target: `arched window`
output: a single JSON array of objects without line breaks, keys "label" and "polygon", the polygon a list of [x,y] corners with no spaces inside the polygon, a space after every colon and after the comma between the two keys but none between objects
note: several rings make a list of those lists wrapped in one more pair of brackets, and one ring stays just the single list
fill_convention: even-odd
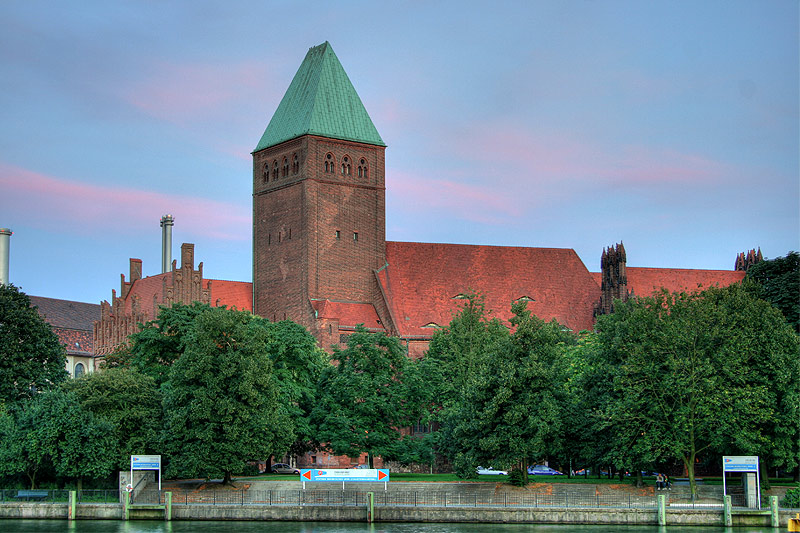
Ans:
[{"label": "arched window", "polygon": [[277,180],[278,178],[278,163],[276,159],[273,163],[273,180]]},{"label": "arched window", "polygon": [[289,164],[288,159],[284,156],[283,163],[283,177],[287,177],[289,173]]},{"label": "arched window", "polygon": [[343,176],[347,176],[351,175],[351,165],[350,160],[348,156],[344,156],[342,162],[341,168],[341,172]]},{"label": "arched window", "polygon": [[325,157],[324,166],[324,171],[327,173],[335,173],[335,161],[331,153],[327,153]]},{"label": "arched window", "polygon": [[85,369],[83,364],[81,363],[77,363],[74,368],[74,377],[77,378],[84,374],[85,373]]},{"label": "arched window", "polygon": [[269,164],[268,162],[264,164],[263,171],[263,181],[265,184],[268,180],[269,176]]},{"label": "arched window", "polygon": [[299,159],[297,154],[293,154],[292,169],[294,174],[295,174],[299,172]]},{"label": "arched window", "polygon": [[358,171],[358,176],[359,178],[368,179],[368,170],[367,161],[363,158],[361,158],[359,162]]}]

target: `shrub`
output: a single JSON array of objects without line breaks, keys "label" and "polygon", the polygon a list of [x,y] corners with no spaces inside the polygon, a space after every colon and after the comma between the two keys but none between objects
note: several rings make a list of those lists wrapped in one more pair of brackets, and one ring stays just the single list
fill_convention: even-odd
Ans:
[{"label": "shrub", "polygon": [[782,506],[786,508],[800,508],[800,483],[796,487],[789,489],[786,493],[784,498],[782,502]]},{"label": "shrub", "polygon": [[526,485],[525,476],[521,470],[512,470],[509,475],[509,481],[512,485],[521,487]]}]

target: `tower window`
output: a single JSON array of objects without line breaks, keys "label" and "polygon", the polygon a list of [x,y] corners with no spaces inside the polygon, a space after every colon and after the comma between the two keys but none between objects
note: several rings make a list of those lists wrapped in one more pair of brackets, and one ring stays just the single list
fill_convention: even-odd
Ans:
[{"label": "tower window", "polygon": [[353,238],[354,242],[358,242],[358,232],[354,232],[353,234]]},{"label": "tower window", "polygon": [[263,181],[265,184],[268,180],[269,176],[269,163],[265,163],[263,169],[263,174],[262,179],[263,177]]},{"label": "tower window", "polygon": [[294,174],[298,173],[299,171],[299,158],[297,154],[294,154],[293,156],[292,169]]},{"label": "tower window", "polygon": [[340,230],[336,230],[335,232],[335,236],[336,240],[340,240],[341,236],[341,234]]},{"label": "tower window", "polygon": [[327,173],[335,173],[335,161],[331,153],[327,153],[325,157],[324,166],[324,171]]},{"label": "tower window", "polygon": [[367,179],[368,177],[368,169],[366,160],[362,157],[359,162],[358,169],[358,177],[360,178]]},{"label": "tower window", "polygon": [[284,156],[283,163],[283,177],[287,177],[289,173],[289,166],[288,159]]},{"label": "tower window", "polygon": [[277,180],[278,178],[278,163],[276,159],[273,163],[273,174],[272,178],[273,180]]},{"label": "tower window", "polygon": [[348,156],[344,156],[341,167],[341,172],[343,176],[347,176],[351,175],[351,165],[350,160]]}]

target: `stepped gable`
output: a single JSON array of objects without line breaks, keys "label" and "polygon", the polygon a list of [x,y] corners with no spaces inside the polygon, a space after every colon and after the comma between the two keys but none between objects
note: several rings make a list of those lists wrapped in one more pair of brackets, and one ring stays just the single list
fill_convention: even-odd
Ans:
[{"label": "stepped gable", "polygon": [[704,289],[714,286],[724,287],[742,281],[746,275],[744,271],[711,270],[664,268],[627,267],[628,290],[632,296],[646,297],[663,288],[671,292],[690,292],[700,289]]},{"label": "stepped gable", "polygon": [[320,45],[310,48],[254,151],[258,151],[304,135],[311,135],[382,146],[386,146],[377,131],[362,102],[328,41]]},{"label": "stepped gable", "polygon": [[536,316],[547,321],[554,319],[575,331],[591,329],[593,324],[592,305],[600,298],[600,288],[573,249],[534,248],[444,244],[387,242],[387,267],[377,275],[395,326],[401,337],[430,337],[437,328],[447,326],[461,307],[461,296],[473,291],[483,294],[487,310],[505,322],[511,318],[511,303],[524,297],[528,302],[528,309]]}]

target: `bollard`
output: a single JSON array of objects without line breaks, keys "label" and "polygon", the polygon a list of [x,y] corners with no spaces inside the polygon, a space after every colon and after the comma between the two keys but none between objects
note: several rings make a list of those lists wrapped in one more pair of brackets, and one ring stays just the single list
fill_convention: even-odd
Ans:
[{"label": "bollard", "polygon": [[172,507],[172,492],[167,491],[169,492],[165,492],[165,521],[171,521]]},{"label": "bollard", "polygon": [[666,495],[657,495],[658,511],[658,526],[666,526]]},{"label": "bollard", "polygon": [[68,520],[72,520],[76,518],[77,491],[73,490],[69,491]]},{"label": "bollard", "polygon": [[795,518],[789,518],[788,525],[788,531],[791,532],[800,532],[800,513],[797,513]]},{"label": "bollard", "polygon": [[131,493],[126,491],[124,494],[123,501],[123,519],[127,521],[129,518],[130,495],[130,494]]},{"label": "bollard", "polygon": [[732,501],[730,495],[725,495],[723,500],[724,512],[724,527],[732,527]]},{"label": "bollard", "polygon": [[373,522],[374,505],[374,492],[367,492],[367,520],[368,524]]}]

